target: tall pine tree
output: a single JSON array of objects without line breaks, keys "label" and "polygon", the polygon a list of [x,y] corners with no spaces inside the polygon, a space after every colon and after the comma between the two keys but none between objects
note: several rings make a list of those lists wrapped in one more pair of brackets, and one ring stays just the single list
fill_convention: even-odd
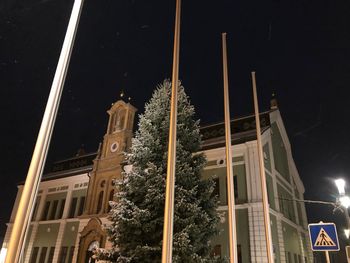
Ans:
[{"label": "tall pine tree", "polygon": [[[155,91],[150,101],[146,104],[144,114],[140,116],[137,132],[132,142],[131,151],[126,157],[127,161],[132,167],[131,171],[123,174],[123,179],[116,182],[117,192],[116,197],[118,201],[113,202],[109,217],[112,223],[107,229],[109,238],[113,245],[113,249],[109,252],[115,262],[134,262],[153,263],[161,261],[161,254],[164,212],[169,126],[171,87],[170,80],[165,80]],[[199,128],[199,121],[194,120],[194,109],[185,93],[184,88],[180,85],[178,91],[177,146],[175,190],[173,256],[173,262],[212,262],[210,255],[211,248],[209,240],[217,231],[218,216],[216,211],[217,205],[216,197],[212,196],[214,185],[213,180],[203,180],[200,175],[206,163],[205,155],[197,153],[200,149],[201,139]]]}]

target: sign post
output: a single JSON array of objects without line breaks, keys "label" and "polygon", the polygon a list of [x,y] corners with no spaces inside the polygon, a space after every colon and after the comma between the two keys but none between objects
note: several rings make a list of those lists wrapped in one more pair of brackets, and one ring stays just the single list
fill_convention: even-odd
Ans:
[{"label": "sign post", "polygon": [[330,251],[339,251],[339,244],[336,227],[334,223],[325,223],[321,222],[319,223],[309,224],[308,226],[311,245],[313,251],[323,251],[325,252],[326,260],[327,263],[330,263],[329,252]]}]

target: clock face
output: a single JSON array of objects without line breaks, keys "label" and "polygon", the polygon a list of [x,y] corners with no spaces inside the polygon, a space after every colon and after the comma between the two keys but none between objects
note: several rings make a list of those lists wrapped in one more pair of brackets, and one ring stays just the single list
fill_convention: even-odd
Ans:
[{"label": "clock face", "polygon": [[115,142],[111,144],[110,149],[111,152],[116,152],[118,150],[119,146],[118,142]]}]

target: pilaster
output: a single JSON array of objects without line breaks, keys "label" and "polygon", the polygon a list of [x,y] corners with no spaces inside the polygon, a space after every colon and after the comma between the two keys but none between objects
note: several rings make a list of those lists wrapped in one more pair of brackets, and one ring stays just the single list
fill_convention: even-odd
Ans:
[{"label": "pilaster", "polygon": [[72,184],[70,184],[68,189],[65,202],[64,207],[63,213],[62,215],[62,219],[64,219],[68,218],[68,215],[70,207],[71,200],[73,188],[74,186],[73,182]]},{"label": "pilaster", "polygon": [[284,244],[283,231],[281,220],[278,216],[277,218],[277,227],[278,239],[280,255],[280,259],[281,263],[286,263],[286,257]]},{"label": "pilaster", "polygon": [[268,263],[267,256],[266,243],[265,232],[264,219],[262,203],[255,203],[250,206],[248,210],[249,224],[250,250],[251,256],[251,263]]},{"label": "pilaster", "polygon": [[30,258],[32,250],[36,236],[38,228],[39,223],[32,223],[31,225],[32,229],[31,233],[30,238],[28,241],[27,249],[24,256],[24,262],[30,262]]},{"label": "pilaster", "polygon": [[66,222],[65,220],[60,222],[60,225],[59,229],[55,246],[54,256],[53,258],[53,262],[58,262],[59,256],[59,254],[61,250],[61,246],[63,237],[66,224]]}]

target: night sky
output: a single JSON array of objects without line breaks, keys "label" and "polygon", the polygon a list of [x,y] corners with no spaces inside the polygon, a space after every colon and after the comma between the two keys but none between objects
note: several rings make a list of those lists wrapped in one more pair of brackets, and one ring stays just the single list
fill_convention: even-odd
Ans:
[{"label": "night sky", "polygon": [[[182,14],[180,69],[180,78],[195,107],[198,116],[204,124],[223,120],[223,94],[221,56],[221,32],[228,32],[229,73],[231,116],[236,117],[253,112],[250,72],[256,70],[261,111],[269,109],[269,102],[272,92],[276,92],[280,109],[291,143],[296,164],[306,189],[305,199],[334,201],[337,191],[331,179],[342,176],[350,185],[350,141],[349,137],[350,119],[349,95],[350,81],[350,2],[345,0],[334,1],[328,0],[289,1],[281,0],[220,0],[214,1],[182,0]],[[153,0],[85,0],[71,61],[65,85],[47,162],[73,157],[82,144],[87,152],[95,151],[105,132],[108,118],[106,111],[117,100],[122,89],[132,98],[132,102],[141,112],[156,85],[171,76],[175,1]],[[0,79],[1,145],[0,172],[1,183],[0,200],[0,236],[4,235],[16,193],[16,184],[25,178],[54,74],[73,2],[72,0],[1,0],[0,5]],[[310,222],[333,221],[344,224],[343,215],[338,211],[333,214],[332,207],[317,205],[307,205]]]}]

